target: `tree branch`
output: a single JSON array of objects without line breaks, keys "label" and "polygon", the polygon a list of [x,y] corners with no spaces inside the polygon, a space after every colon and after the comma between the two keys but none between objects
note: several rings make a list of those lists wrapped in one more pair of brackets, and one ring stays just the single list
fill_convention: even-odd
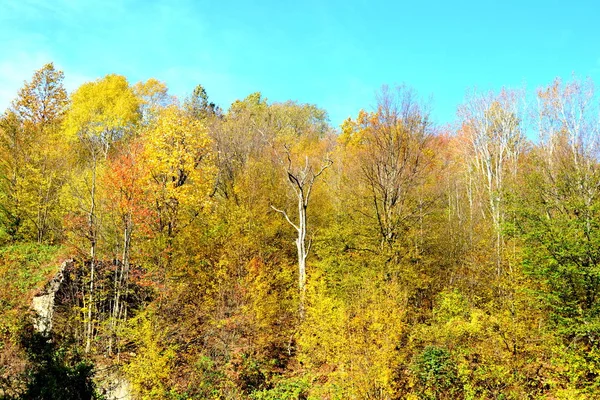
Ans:
[{"label": "tree branch", "polygon": [[283,210],[278,209],[272,205],[269,206],[275,211],[282,214],[290,225],[291,225],[299,232],[300,232],[300,228],[295,224],[293,223],[285,211]]}]

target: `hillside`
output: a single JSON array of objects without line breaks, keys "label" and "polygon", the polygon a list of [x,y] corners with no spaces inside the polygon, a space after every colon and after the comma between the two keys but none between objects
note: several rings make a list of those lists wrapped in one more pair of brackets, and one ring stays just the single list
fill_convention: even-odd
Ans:
[{"label": "hillside", "polygon": [[[84,84],[67,95],[63,73],[48,63],[26,82],[0,120],[0,399],[100,399],[108,380],[123,380],[135,399],[231,399],[276,400],[311,399],[588,399],[597,396],[600,379],[600,187],[598,99],[591,81],[555,81],[537,90],[535,107],[525,108],[527,94],[519,89],[469,93],[452,126],[437,126],[429,115],[429,104],[408,86],[382,87],[374,107],[346,120],[338,131],[330,125],[326,111],[308,103],[270,101],[256,92],[224,109],[212,102],[200,84],[183,100],[170,95],[166,84],[154,79],[133,84],[115,73]],[[34,320],[33,298],[52,286],[52,330]],[[60,271],[60,284],[49,284]]]}]

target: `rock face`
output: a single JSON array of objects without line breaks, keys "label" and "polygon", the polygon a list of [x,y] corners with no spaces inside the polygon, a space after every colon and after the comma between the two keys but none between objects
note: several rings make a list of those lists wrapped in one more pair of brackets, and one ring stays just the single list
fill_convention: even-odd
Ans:
[{"label": "rock face", "polygon": [[131,391],[129,383],[125,380],[119,379],[114,381],[110,388],[107,392],[105,398],[108,400],[128,400],[132,399],[131,395]]},{"label": "rock face", "polygon": [[65,260],[62,264],[58,272],[53,279],[48,282],[42,292],[33,298],[32,304],[32,308],[35,312],[34,321],[34,327],[36,331],[44,335],[48,336],[52,328],[52,321],[54,309],[55,297],[58,290],[59,290],[64,278],[64,272],[66,268],[74,260]]},{"label": "rock face", "polygon": [[[54,313],[57,298],[57,294],[61,289],[62,284],[68,285],[68,279],[65,283],[65,273],[73,269],[75,265],[75,261],[71,259],[63,262],[55,276],[47,283],[42,291],[36,296],[32,300],[31,308],[35,313],[33,320],[33,325],[35,330],[50,339],[50,335],[52,330]],[[103,398],[107,400],[132,400],[130,383],[116,370],[104,369],[96,372],[94,379],[100,392],[103,394]],[[0,388],[0,398],[3,392]],[[60,293],[59,295],[59,304],[60,302]]]},{"label": "rock face", "polygon": [[102,393],[104,399],[109,400],[130,400],[133,398],[131,394],[131,388],[129,382],[120,375],[118,371],[98,371],[96,375],[96,380],[101,393]]}]

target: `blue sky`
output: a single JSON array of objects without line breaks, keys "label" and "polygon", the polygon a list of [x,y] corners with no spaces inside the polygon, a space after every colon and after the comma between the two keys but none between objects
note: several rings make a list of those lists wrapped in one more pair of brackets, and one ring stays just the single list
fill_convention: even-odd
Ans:
[{"label": "blue sky", "polygon": [[600,82],[600,5],[593,1],[409,1],[208,1],[178,0],[164,1],[0,0],[0,110],[5,109],[24,81],[46,62],[52,61],[65,72],[67,89],[73,90],[82,83],[112,73],[124,74],[132,83],[154,77],[166,83],[173,94],[183,98],[199,83],[203,84],[213,101],[225,108],[233,101],[259,90],[271,101],[293,100],[316,104],[329,112],[332,124],[337,125],[363,108],[368,109],[374,105],[374,93],[383,84],[405,83],[415,88],[423,98],[433,97],[433,117],[440,124],[452,122],[467,90],[474,87],[485,90],[526,85],[529,91],[550,83],[557,76],[569,78],[572,73]]}]

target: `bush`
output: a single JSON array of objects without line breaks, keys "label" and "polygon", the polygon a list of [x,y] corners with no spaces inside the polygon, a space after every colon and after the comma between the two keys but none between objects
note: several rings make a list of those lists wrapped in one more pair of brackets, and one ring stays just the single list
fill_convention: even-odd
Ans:
[{"label": "bush", "polygon": [[27,350],[28,357],[32,363],[32,367],[28,374],[27,390],[20,398],[24,400],[90,400],[98,398],[92,378],[93,374],[93,364],[81,358],[77,352],[70,354],[65,347],[57,348],[55,343],[39,333],[29,331],[22,337],[23,345]]},{"label": "bush", "polygon": [[417,390],[421,398],[430,399],[455,398],[458,390],[458,377],[456,367],[452,360],[450,352],[444,348],[433,346],[427,346],[416,358],[412,370],[417,379]]},{"label": "bush", "polygon": [[250,397],[253,400],[304,400],[308,399],[308,395],[309,383],[303,379],[284,379],[278,382],[272,389],[257,391],[253,393]]}]

